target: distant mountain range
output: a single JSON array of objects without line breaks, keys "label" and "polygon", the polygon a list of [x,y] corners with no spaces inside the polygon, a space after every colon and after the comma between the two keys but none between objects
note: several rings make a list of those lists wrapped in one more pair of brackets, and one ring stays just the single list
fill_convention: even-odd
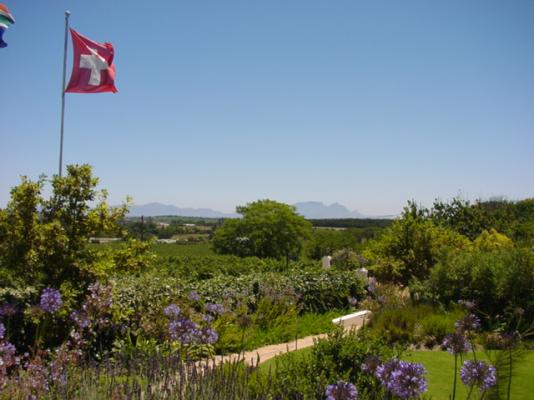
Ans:
[{"label": "distant mountain range", "polygon": [[[142,205],[134,205],[130,207],[129,216],[145,216],[149,217],[162,216],[176,216],[193,217],[216,218],[232,218],[239,217],[239,214],[233,213],[225,213],[206,208],[182,208],[172,205],[167,205],[155,202]],[[327,205],[321,202],[313,201],[307,202],[299,202],[294,204],[298,213],[309,219],[331,219],[354,218],[392,218],[395,216],[376,216],[372,217],[364,215],[357,211],[351,211],[346,207],[338,203]]]},{"label": "distant mountain range", "polygon": [[163,216],[174,216],[193,217],[216,218],[234,218],[240,215],[233,213],[224,213],[206,208],[182,208],[172,205],[168,205],[155,202],[142,205],[134,205],[130,207],[128,216],[144,216],[148,217]]},{"label": "distant mountain range", "polygon": [[308,202],[301,202],[294,204],[298,213],[309,219],[330,219],[353,218],[366,218],[368,217],[357,211],[352,211],[337,202],[326,206],[324,203],[315,201],[310,201]]}]

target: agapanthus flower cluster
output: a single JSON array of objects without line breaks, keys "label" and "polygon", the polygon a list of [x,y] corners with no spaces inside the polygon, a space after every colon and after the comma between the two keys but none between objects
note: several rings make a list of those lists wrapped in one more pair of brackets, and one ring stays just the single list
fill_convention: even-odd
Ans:
[{"label": "agapanthus flower cluster", "polygon": [[82,325],[86,325],[88,319],[90,323],[87,327],[98,329],[103,329],[109,326],[110,322],[109,314],[110,314],[113,303],[112,285],[104,285],[98,282],[96,282],[88,286],[89,293],[86,297],[81,309],[80,313],[76,316],[78,320]]},{"label": "agapanthus flower cluster", "polygon": [[67,386],[67,374],[69,365],[75,365],[78,361],[78,354],[74,351],[69,350],[68,346],[62,344],[55,352],[52,360],[49,365],[49,378],[52,383],[57,386],[62,387]]},{"label": "agapanthus flower cluster", "polygon": [[392,375],[398,366],[400,361],[396,359],[392,359],[378,366],[375,371],[375,375],[379,380],[384,385],[391,380]]},{"label": "agapanthus flower cluster", "polygon": [[403,399],[417,398],[423,393],[427,391],[427,381],[424,376],[427,372],[422,364],[396,360],[397,359],[393,359],[377,367],[375,374],[385,388],[393,395]]},{"label": "agapanthus flower cluster", "polygon": [[15,346],[11,343],[5,340],[6,329],[2,322],[0,325],[0,391],[4,385],[7,378],[8,368],[9,368],[19,363],[18,357],[16,357],[16,350]]},{"label": "agapanthus flower cluster", "polygon": [[195,291],[191,291],[188,296],[189,300],[196,302],[200,300],[201,298],[199,294]]},{"label": "agapanthus flower cluster", "polygon": [[178,341],[184,344],[189,344],[196,343],[201,333],[201,331],[196,323],[187,318],[180,318],[175,320],[170,321],[168,328],[170,336],[172,340]]},{"label": "agapanthus flower cluster", "polygon": [[354,307],[356,307],[358,304],[358,300],[354,297],[349,297],[348,300],[349,304]]},{"label": "agapanthus flower cluster", "polygon": [[218,333],[210,327],[206,327],[201,329],[200,334],[200,339],[201,343],[211,344],[215,344],[218,340]]},{"label": "agapanthus flower cluster", "polygon": [[11,343],[6,341],[0,341],[0,367],[8,368],[12,366],[17,364],[18,361],[16,355],[16,350],[15,346]]},{"label": "agapanthus flower cluster", "polygon": [[217,315],[222,315],[225,311],[225,309],[223,305],[216,303],[206,303],[205,306],[206,311],[212,314]]},{"label": "agapanthus flower cluster", "polygon": [[85,308],[89,311],[109,311],[113,304],[113,289],[111,285],[105,285],[98,282],[96,282],[88,286],[89,294],[86,299],[84,303]]},{"label": "agapanthus flower cluster", "polygon": [[[164,313],[170,320],[168,327],[169,336],[172,340],[181,342],[183,344],[193,344],[197,343],[212,344],[216,343],[218,339],[218,333],[209,326],[202,327],[182,314],[179,306],[175,304],[171,304],[164,309]],[[209,324],[213,319],[213,317],[209,315],[203,315],[203,321]]]},{"label": "agapanthus flower cluster", "polygon": [[166,316],[171,319],[176,319],[180,316],[181,310],[179,306],[175,304],[171,304],[166,307],[165,307],[164,311],[163,311]]},{"label": "agapanthus flower cluster", "polygon": [[207,314],[202,316],[202,320],[207,323],[210,324],[214,321],[214,317],[211,315]]},{"label": "agapanthus flower cluster", "polygon": [[351,382],[338,381],[337,383],[327,386],[325,391],[325,395],[327,400],[354,400],[358,399],[358,393],[356,388]]},{"label": "agapanthus flower cluster", "polygon": [[30,391],[34,393],[41,393],[49,391],[48,372],[44,365],[44,360],[39,356],[37,356],[29,363],[26,366],[25,383]]},{"label": "agapanthus flower cluster", "polygon": [[7,317],[15,315],[17,312],[17,308],[15,305],[8,303],[6,303],[0,306],[0,316],[5,316]]},{"label": "agapanthus flower cluster", "polygon": [[58,311],[62,304],[61,295],[59,291],[49,287],[42,290],[40,301],[40,307],[44,312],[49,313],[54,313]]},{"label": "agapanthus flower cluster", "polygon": [[475,331],[479,329],[481,325],[480,323],[480,319],[475,315],[471,313],[469,314],[468,314],[463,318],[457,321],[456,320],[455,326],[458,331],[462,332]]},{"label": "agapanthus flower cluster", "polygon": [[457,355],[462,354],[468,352],[471,348],[470,344],[466,337],[464,333],[457,330],[456,332],[446,335],[443,342],[443,346],[447,349],[447,351],[453,355]]},{"label": "agapanthus flower cluster", "polygon": [[496,370],[493,366],[482,361],[467,360],[464,363],[460,372],[462,382],[469,387],[478,387],[481,392],[485,391],[496,385]]},{"label": "agapanthus flower cluster", "polygon": [[90,319],[86,313],[76,310],[72,312],[70,316],[71,320],[73,320],[77,327],[81,329],[85,329],[89,327],[91,323]]}]

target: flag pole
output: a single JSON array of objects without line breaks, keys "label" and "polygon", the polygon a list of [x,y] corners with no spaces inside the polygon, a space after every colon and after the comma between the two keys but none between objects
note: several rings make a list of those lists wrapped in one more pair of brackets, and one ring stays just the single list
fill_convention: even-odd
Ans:
[{"label": "flag pole", "polygon": [[68,35],[69,21],[70,11],[66,10],[65,13],[65,25],[64,48],[63,73],[62,88],[62,94],[61,117],[60,142],[59,168],[59,177],[63,176],[62,175],[62,168],[63,148],[64,126],[65,99],[66,73],[67,51]]}]

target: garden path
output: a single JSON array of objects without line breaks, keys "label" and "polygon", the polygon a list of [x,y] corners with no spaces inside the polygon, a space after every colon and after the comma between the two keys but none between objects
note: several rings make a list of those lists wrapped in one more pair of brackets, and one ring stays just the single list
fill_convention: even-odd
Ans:
[{"label": "garden path", "polygon": [[[238,360],[243,360],[248,366],[256,366],[279,355],[289,352],[313,346],[316,340],[327,337],[326,333],[321,334],[312,335],[289,342],[261,347],[254,350],[241,353],[222,356],[216,356],[212,361],[217,365]],[[361,311],[340,317],[333,320],[334,324],[339,324],[347,330],[357,330],[366,324],[372,313],[366,309]]]},{"label": "garden path", "polygon": [[215,362],[217,365],[225,362],[238,360],[244,360],[245,363],[250,366],[255,366],[279,355],[299,349],[313,346],[315,340],[325,338],[328,334],[320,334],[318,335],[313,335],[298,339],[290,342],[265,346],[239,354],[233,354],[222,356],[215,356]]}]

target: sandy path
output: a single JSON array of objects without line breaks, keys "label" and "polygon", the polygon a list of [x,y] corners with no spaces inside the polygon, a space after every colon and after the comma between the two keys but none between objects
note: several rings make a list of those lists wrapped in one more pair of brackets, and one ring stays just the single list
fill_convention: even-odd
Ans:
[{"label": "sandy path", "polygon": [[244,354],[233,354],[222,356],[215,356],[215,362],[217,365],[229,361],[234,361],[241,358],[248,366],[255,366],[275,357],[281,354],[313,346],[315,341],[319,339],[327,336],[327,334],[320,334],[305,337],[297,340],[285,343],[270,345],[258,348],[254,350],[245,352]]}]

